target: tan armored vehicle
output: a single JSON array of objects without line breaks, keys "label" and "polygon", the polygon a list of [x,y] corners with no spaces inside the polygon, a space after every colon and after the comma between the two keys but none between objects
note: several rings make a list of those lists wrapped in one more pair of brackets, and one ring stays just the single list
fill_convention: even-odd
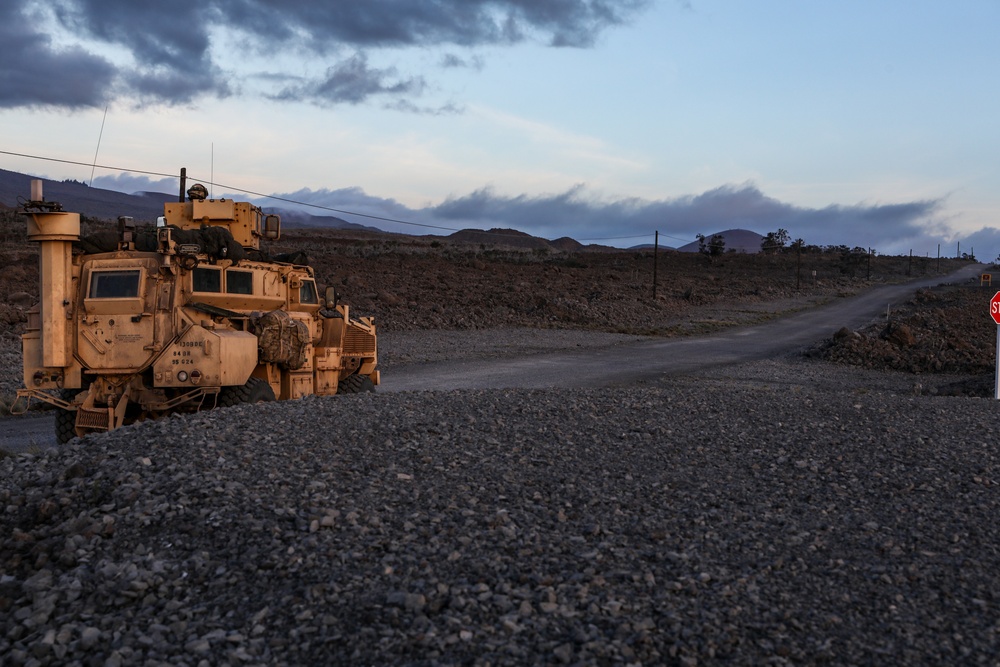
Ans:
[{"label": "tan armored vehicle", "polygon": [[28,238],[40,244],[40,303],[29,311],[27,329],[22,338],[25,389],[18,391],[20,412],[32,398],[57,406],[56,433],[57,442],[166,414],[251,402],[373,390],[378,383],[376,329],[371,318],[351,319],[348,306],[338,304],[331,288],[319,294],[312,269],[299,258],[271,258],[259,248],[261,239],[278,240],[281,221],[249,203],[208,199],[206,189],[197,183],[183,196],[185,183],[182,175],[180,202],[167,202],[157,228],[137,229],[131,218],[119,218],[118,231],[80,238],[80,214],[62,211],[60,204],[43,200],[41,181],[33,181],[31,201],[25,204]]}]

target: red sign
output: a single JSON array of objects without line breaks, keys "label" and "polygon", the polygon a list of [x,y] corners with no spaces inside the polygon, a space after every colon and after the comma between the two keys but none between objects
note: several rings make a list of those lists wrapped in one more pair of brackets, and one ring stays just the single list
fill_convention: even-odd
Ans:
[{"label": "red sign", "polygon": [[1000,325],[1000,292],[997,292],[992,298],[990,302],[990,314],[999,327]]}]

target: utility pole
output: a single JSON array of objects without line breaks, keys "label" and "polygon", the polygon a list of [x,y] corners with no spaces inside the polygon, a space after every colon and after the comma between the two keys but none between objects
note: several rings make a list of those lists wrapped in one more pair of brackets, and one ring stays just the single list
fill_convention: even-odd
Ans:
[{"label": "utility pole", "polygon": [[658,259],[658,229],[655,233],[654,248],[653,287],[652,294],[653,292],[653,300],[656,301],[657,291],[657,281]]},{"label": "utility pole", "polygon": [[802,244],[797,242],[797,252],[796,275],[796,291],[800,290],[801,276],[801,260]]}]

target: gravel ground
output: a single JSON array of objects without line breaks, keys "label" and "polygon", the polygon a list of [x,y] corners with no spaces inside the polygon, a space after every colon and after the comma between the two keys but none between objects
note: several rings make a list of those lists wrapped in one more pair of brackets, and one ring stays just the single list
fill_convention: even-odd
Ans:
[{"label": "gravel ground", "polygon": [[714,370],[707,376],[624,390],[431,392],[335,397],[230,409],[133,426],[34,456],[0,459],[0,662],[7,664],[152,665],[375,664],[452,665],[593,664],[996,664],[1000,623],[1000,538],[995,403],[989,400],[911,395],[912,376],[855,370],[821,362],[786,359]]},{"label": "gravel ground", "polygon": [[14,395],[18,389],[23,388],[23,370],[20,335],[9,332],[1,332],[0,337],[0,400],[8,399]]}]

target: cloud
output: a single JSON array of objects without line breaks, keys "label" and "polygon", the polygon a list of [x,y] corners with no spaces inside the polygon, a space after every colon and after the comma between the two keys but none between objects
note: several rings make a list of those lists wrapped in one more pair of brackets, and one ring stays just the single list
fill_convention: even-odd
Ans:
[{"label": "cloud", "polygon": [[60,49],[54,47],[50,37],[36,29],[37,17],[28,14],[16,4],[2,3],[0,7],[0,40],[4,54],[0,62],[0,108],[51,106],[70,108],[99,107],[109,99],[116,72],[115,67],[108,61],[77,46]]},{"label": "cloud", "polygon": [[178,189],[178,178],[165,178],[153,181],[147,176],[133,174],[129,172],[122,172],[114,175],[100,175],[95,177],[91,183],[92,187],[132,194],[143,192],[176,193]]},{"label": "cloud", "polygon": [[989,262],[997,262],[1000,256],[996,253],[1000,252],[1000,229],[992,227],[984,227],[977,231],[960,239],[951,239],[955,242],[942,250],[942,254],[949,256],[953,253],[973,253],[980,261]]},{"label": "cloud", "polygon": [[[269,64],[288,54],[302,61],[317,61],[348,49],[357,54],[328,68],[323,76],[292,88],[286,82],[302,73],[285,72],[285,82],[263,93],[273,99],[295,101],[305,99],[320,104],[359,104],[373,98],[407,99],[420,95],[427,85],[422,75],[369,67],[366,54],[379,50],[442,47],[510,46],[530,40],[558,47],[591,47],[603,32],[634,19],[652,0],[438,0],[434,2],[399,2],[395,0],[366,0],[362,2],[278,2],[274,0],[173,0],[169,2],[121,2],[117,0],[53,0],[42,12],[34,0],[7,0],[0,9],[0,36],[4,37],[5,56],[0,62],[0,106],[37,106],[72,107],[101,105],[114,93],[146,103],[186,104],[202,96],[230,96],[238,79],[268,80],[247,69],[248,58],[231,59],[233,49],[219,44],[218,35],[239,35],[234,42],[249,56],[267,55]],[[482,69],[481,57],[464,58],[450,51],[439,62],[439,67]],[[69,46],[56,50],[48,34],[56,35]],[[394,107],[406,111],[426,111],[423,106],[402,104]],[[30,22],[25,15],[30,9],[37,14]]]}]

